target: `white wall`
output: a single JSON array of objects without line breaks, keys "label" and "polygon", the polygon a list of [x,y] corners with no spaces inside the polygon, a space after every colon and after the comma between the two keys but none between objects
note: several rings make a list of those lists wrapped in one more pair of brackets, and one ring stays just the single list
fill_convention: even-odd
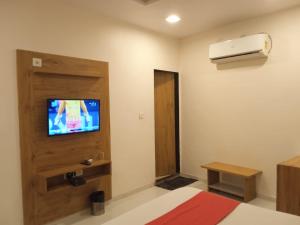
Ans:
[{"label": "white wall", "polygon": [[[110,63],[111,129],[113,170],[113,195],[116,196],[154,182],[155,175],[154,146],[154,74],[153,69],[159,69],[176,71],[178,63],[178,44],[176,40],[124,24],[119,23],[61,3],[57,0],[47,1],[32,0],[28,1],[5,0],[0,2],[0,66],[1,75],[0,91],[1,108],[0,113],[0,140],[1,144],[0,173],[1,180],[0,191],[0,225],[22,225],[22,205],[20,159],[19,149],[16,70],[16,49],[23,49],[106,61]],[[137,116],[140,111],[145,113],[145,119],[140,121]]]},{"label": "white wall", "polygon": [[[185,39],[181,42],[180,63],[180,73],[182,77],[182,168],[185,173],[205,178],[205,171],[200,169],[200,165],[212,161],[222,161],[239,165],[251,167],[263,170],[263,175],[258,181],[258,193],[275,198],[276,188],[276,164],[300,153],[300,63],[299,59],[300,47],[300,7],[294,9],[226,26]],[[241,35],[257,33],[266,32],[270,33],[273,39],[273,49],[268,61],[258,60],[235,63],[217,67],[208,61],[208,48],[210,43],[238,37]]]},{"label": "white wall", "polygon": [[[204,171],[200,169],[200,164],[218,160],[261,169],[264,173],[258,182],[259,193],[275,197],[276,181],[276,163],[300,153],[300,142],[298,136],[300,132],[300,69],[298,55],[300,51],[300,8],[230,25],[197,35],[181,41],[180,63],[182,99],[182,169],[184,173],[205,177]],[[27,1],[8,0],[0,2],[0,69],[1,73],[0,92],[1,107],[0,114],[0,138],[1,144],[0,177],[5,179],[0,186],[0,224],[11,225],[22,225],[22,205],[20,159],[19,148],[15,49],[23,49],[106,61],[110,62],[111,128],[113,171],[113,196],[119,195],[153,182],[155,176],[154,153],[154,136],[153,69],[177,71],[179,51],[179,44],[176,40],[121,23],[63,4],[58,0],[46,1],[32,0]],[[274,48],[267,63],[261,60],[237,63],[217,68],[207,60],[209,43],[263,31],[271,33],[274,43]],[[138,120],[138,112],[145,112],[145,120]]]}]

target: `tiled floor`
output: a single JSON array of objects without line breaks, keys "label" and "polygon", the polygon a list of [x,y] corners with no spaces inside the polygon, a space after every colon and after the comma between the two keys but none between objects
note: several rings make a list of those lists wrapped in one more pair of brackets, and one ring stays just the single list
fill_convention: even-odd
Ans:
[{"label": "tiled floor", "polygon": [[[106,213],[101,216],[90,216],[89,211],[85,211],[68,217],[50,224],[51,225],[100,225],[111,219],[116,217],[151,200],[168,192],[167,190],[156,187],[152,187],[137,193],[125,198],[118,200],[113,201],[105,207]],[[259,198],[257,198],[249,203],[257,206],[275,210],[275,202]],[[202,182],[198,181],[190,185],[190,186],[204,190],[206,190],[206,184]]]}]

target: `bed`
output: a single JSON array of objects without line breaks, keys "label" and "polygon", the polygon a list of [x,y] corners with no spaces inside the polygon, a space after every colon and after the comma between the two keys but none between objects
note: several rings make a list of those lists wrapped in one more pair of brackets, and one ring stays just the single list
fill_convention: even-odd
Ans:
[{"label": "bed", "polygon": [[[143,225],[150,222],[174,209],[174,208],[192,198],[201,192],[201,190],[195,188],[189,187],[185,187],[168,193],[162,196],[144,204],[104,224],[105,225]],[[218,225],[286,225],[300,225],[300,217],[295,216],[262,208],[247,204],[241,203],[236,209],[223,220]]]}]

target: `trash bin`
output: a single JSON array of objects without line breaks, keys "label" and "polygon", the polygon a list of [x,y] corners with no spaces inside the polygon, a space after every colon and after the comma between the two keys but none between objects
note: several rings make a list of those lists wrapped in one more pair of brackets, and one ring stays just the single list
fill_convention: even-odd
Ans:
[{"label": "trash bin", "polygon": [[95,191],[97,192],[93,192],[90,196],[91,206],[91,214],[97,216],[95,215],[100,215],[104,214],[105,210],[104,204],[105,200],[105,196],[104,191]]}]

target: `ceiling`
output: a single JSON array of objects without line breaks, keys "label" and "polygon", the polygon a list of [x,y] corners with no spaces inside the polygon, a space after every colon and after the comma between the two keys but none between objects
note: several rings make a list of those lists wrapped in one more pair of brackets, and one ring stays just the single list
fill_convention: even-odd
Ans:
[{"label": "ceiling", "polygon": [[[134,24],[144,28],[163,33],[180,38],[184,37],[218,26],[249,18],[289,8],[300,4],[300,0],[65,0],[66,2],[91,9],[101,14]],[[173,24],[173,25],[166,23],[165,18],[170,14],[177,14],[183,19],[177,24]]]}]

